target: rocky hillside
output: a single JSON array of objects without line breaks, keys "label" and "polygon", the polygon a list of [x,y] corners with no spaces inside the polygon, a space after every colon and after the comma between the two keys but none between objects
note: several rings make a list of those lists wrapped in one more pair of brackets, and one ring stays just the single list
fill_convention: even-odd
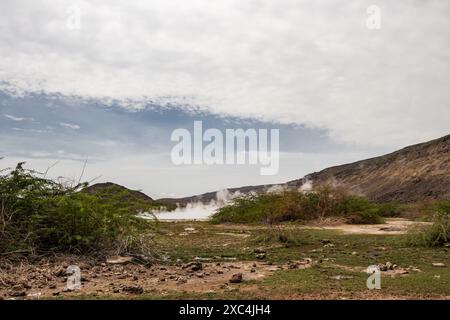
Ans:
[{"label": "rocky hillside", "polygon": [[[291,188],[299,188],[307,182],[315,186],[326,184],[342,186],[354,194],[363,195],[374,201],[386,202],[393,201],[407,203],[430,199],[450,199],[450,134],[441,138],[427,142],[407,147],[398,151],[385,155],[348,164],[328,168],[318,172],[311,173],[300,179],[291,181],[279,185]],[[215,198],[215,191],[201,195],[178,199],[160,199],[167,202],[184,204],[193,201],[209,202]],[[263,185],[229,189],[230,193],[238,191],[244,193],[252,191],[259,192],[267,190],[271,185]]]},{"label": "rocky hillside", "polygon": [[118,201],[122,203],[127,203],[131,205],[138,203],[145,204],[155,208],[165,207],[168,210],[173,210],[177,207],[173,204],[166,202],[156,201],[147,195],[140,191],[136,190],[132,190],[120,185],[114,183],[108,182],[103,183],[98,183],[88,187],[81,191],[84,192],[102,197],[109,200]]}]

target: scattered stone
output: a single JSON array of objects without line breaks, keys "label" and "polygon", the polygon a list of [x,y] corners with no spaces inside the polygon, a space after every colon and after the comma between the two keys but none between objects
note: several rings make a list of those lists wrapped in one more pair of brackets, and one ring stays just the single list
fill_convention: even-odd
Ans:
[{"label": "scattered stone", "polygon": [[381,271],[379,266],[377,265],[371,265],[366,269],[366,273],[369,274],[373,274],[373,273]]},{"label": "scattered stone", "polygon": [[127,286],[123,288],[122,291],[132,294],[142,294],[144,293],[144,289],[140,286]]},{"label": "scattered stone", "polygon": [[255,268],[253,268],[249,271],[252,273],[255,273],[256,272]]},{"label": "scattered stone", "polygon": [[258,253],[260,254],[256,254],[256,258],[261,260],[266,258],[266,254],[264,253]]},{"label": "scattered stone", "polygon": [[242,273],[236,273],[238,274],[233,274],[230,280],[228,281],[231,283],[240,283],[244,280],[243,279]]},{"label": "scattered stone", "polygon": [[203,267],[202,263],[198,262],[191,262],[182,266],[182,269],[192,272],[198,271],[203,269]]},{"label": "scattered stone", "polygon": [[443,263],[437,262],[439,263],[433,263],[431,264],[435,267],[443,267],[447,266]]},{"label": "scattered stone", "polygon": [[14,297],[21,297],[26,296],[26,290],[22,289],[13,289],[8,292],[8,294],[9,296]]},{"label": "scattered stone", "polygon": [[133,257],[129,256],[110,256],[112,257],[108,257],[106,263],[109,264],[114,264],[112,265],[119,264],[127,264],[133,261]]},{"label": "scattered stone", "polygon": [[55,273],[54,271],[54,275],[57,277],[67,276],[66,275],[66,269],[64,268],[59,268]]},{"label": "scattered stone", "polygon": [[267,253],[265,252],[267,251],[262,248],[256,248],[254,251],[255,254],[260,254]]},{"label": "scattered stone", "polygon": [[56,287],[56,284],[52,283],[49,285],[49,289],[56,289],[57,285]]},{"label": "scattered stone", "polygon": [[196,230],[195,228],[189,227],[187,228],[185,228],[184,231],[188,232],[192,232]]},{"label": "scattered stone", "polygon": [[388,226],[390,227],[383,227],[379,228],[380,231],[393,232],[403,231],[403,229],[398,227]]},{"label": "scattered stone", "polygon": [[325,248],[331,247],[334,247],[335,245],[331,243],[328,243],[323,246]]},{"label": "scattered stone", "polygon": [[355,251],[354,251],[350,254],[352,255],[356,255],[359,254]]},{"label": "scattered stone", "polygon": [[187,283],[187,279],[184,277],[179,277],[177,280],[177,284],[182,284]]}]

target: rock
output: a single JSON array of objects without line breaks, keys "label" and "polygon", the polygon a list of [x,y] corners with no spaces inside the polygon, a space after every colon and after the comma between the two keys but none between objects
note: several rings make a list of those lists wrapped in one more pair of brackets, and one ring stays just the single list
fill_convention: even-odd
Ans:
[{"label": "rock", "polygon": [[228,281],[231,283],[240,283],[244,280],[243,279],[242,273],[236,273],[238,274],[233,274],[230,280]]},{"label": "rock", "polygon": [[58,277],[66,276],[66,269],[62,268],[59,268],[58,270],[54,272],[54,274],[57,278]]},{"label": "rock", "polygon": [[355,251],[354,251],[350,254],[352,255],[356,255],[359,254]]},{"label": "rock", "polygon": [[447,266],[443,263],[437,262],[439,263],[433,263],[431,264],[435,267],[443,267]]},{"label": "rock", "polygon": [[193,272],[198,271],[203,269],[203,267],[202,263],[198,262],[191,262],[182,266],[182,269],[187,270],[191,272]]},{"label": "rock", "polygon": [[202,273],[198,273],[195,275],[199,278],[204,278],[204,274]]},{"label": "rock", "polygon": [[49,289],[56,289],[57,285],[56,287],[56,284],[52,283],[50,285],[49,283],[49,287],[48,285]]},{"label": "rock", "polygon": [[184,231],[188,232],[192,232],[195,231],[195,228],[189,227],[188,228],[184,228]]},{"label": "rock", "polygon": [[264,253],[258,253],[260,254],[256,254],[256,258],[261,260],[266,258],[266,254]]},{"label": "rock", "polygon": [[403,229],[402,228],[390,226],[391,227],[383,227],[379,228],[380,231],[393,232],[403,231]]},{"label": "rock", "polygon": [[325,245],[326,244],[330,244],[331,242],[331,240],[327,239],[323,239],[322,238],[321,243]]},{"label": "rock", "polygon": [[331,247],[334,247],[335,245],[331,243],[328,243],[323,246],[325,248]]},{"label": "rock", "polygon": [[133,261],[133,257],[129,256],[110,256],[112,257],[108,257],[106,263],[109,264],[127,264]]},{"label": "rock", "polygon": [[267,251],[262,248],[256,248],[254,251],[255,254],[259,254],[266,253],[266,252]]},{"label": "rock", "polygon": [[122,291],[127,292],[131,294],[142,294],[144,293],[144,289],[140,286],[127,286],[123,288]]},{"label": "rock", "polygon": [[177,284],[182,284],[187,283],[187,279],[184,277],[179,277],[177,280]]},{"label": "rock", "polygon": [[366,269],[366,273],[368,274],[372,274],[376,272],[379,272],[380,271],[380,267],[377,265],[371,265]]},{"label": "rock", "polygon": [[390,262],[386,262],[386,264],[385,265],[387,270],[393,270],[393,264]]},{"label": "rock", "polygon": [[8,294],[9,296],[14,297],[22,297],[27,295],[26,290],[22,289],[13,289],[8,292]]},{"label": "rock", "polygon": [[255,273],[256,272],[255,268],[253,268],[249,271],[252,273]]}]

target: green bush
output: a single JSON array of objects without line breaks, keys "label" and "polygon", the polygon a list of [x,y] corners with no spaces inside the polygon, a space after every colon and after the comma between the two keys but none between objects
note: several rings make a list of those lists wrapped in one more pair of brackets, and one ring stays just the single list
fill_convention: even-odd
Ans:
[{"label": "green bush", "polygon": [[379,214],[379,206],[362,197],[352,196],[339,189],[335,189],[327,187],[323,187],[312,192],[306,193],[298,191],[285,191],[278,193],[266,193],[258,195],[248,195],[235,199],[229,204],[217,210],[210,220],[214,223],[230,222],[233,223],[255,223],[259,222],[272,223],[276,223],[286,221],[307,221],[315,219],[324,219],[330,217],[336,217],[351,218],[349,221],[353,223],[382,223],[383,221]]},{"label": "green bush", "polygon": [[[149,204],[135,202],[131,204],[125,201],[106,200],[99,196],[78,192],[87,184],[82,184],[70,187],[42,177],[37,173],[23,168],[23,163],[19,163],[14,170],[4,171],[0,176],[0,254],[19,251],[36,252],[49,252],[96,253],[100,254],[142,251],[150,238],[156,225],[155,221],[144,220],[136,216],[137,211],[148,211]],[[130,208],[136,211],[131,213]]]},{"label": "green bush", "polygon": [[442,246],[450,242],[450,200],[442,200],[444,201],[439,201],[432,204],[427,208],[432,214],[432,224],[430,225],[420,227],[410,230],[407,234],[405,240],[408,245],[426,247],[433,247]]},{"label": "green bush", "polygon": [[380,224],[384,223],[384,219],[377,214],[377,210],[373,210],[369,210],[352,213],[349,216],[346,220],[347,223],[354,224]]}]

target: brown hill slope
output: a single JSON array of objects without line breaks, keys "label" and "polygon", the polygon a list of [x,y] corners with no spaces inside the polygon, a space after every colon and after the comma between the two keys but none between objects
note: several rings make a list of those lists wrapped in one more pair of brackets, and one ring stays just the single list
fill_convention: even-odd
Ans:
[{"label": "brown hill slope", "polygon": [[450,198],[450,134],[441,138],[421,144],[414,145],[386,155],[339,166],[329,168],[308,175],[303,179],[291,181],[286,184],[290,187],[301,186],[305,179],[311,180],[314,185],[327,184],[337,184],[346,188],[353,193],[364,195],[375,201],[384,201],[413,202],[428,199],[439,199]]},{"label": "brown hill slope", "polygon": [[[307,181],[311,181],[314,187],[323,184],[330,184],[342,186],[352,193],[366,196],[371,200],[383,202],[394,201],[405,203],[431,199],[450,199],[450,134],[441,138],[424,143],[410,146],[389,154],[348,164],[328,168],[321,171],[309,174],[301,179],[291,181],[279,185],[291,188],[299,188]],[[216,192],[211,192],[196,196],[176,199],[159,199],[166,202],[183,204],[194,201],[208,202],[215,199]],[[271,185],[251,186],[229,189],[230,193],[238,191],[245,193],[252,191],[261,192],[268,189]]]}]

